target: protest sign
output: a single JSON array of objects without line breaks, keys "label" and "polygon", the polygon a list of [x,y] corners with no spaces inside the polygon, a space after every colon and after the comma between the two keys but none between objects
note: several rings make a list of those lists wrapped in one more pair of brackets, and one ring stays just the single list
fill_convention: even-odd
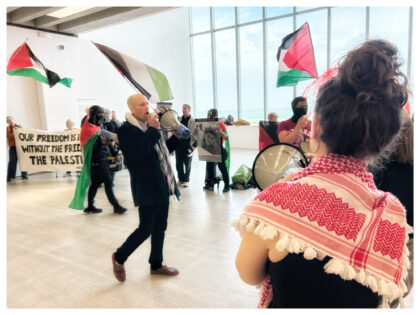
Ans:
[{"label": "protest sign", "polygon": [[14,134],[20,170],[25,171],[80,171],[83,165],[83,157],[80,145],[80,129],[75,129],[58,132],[50,132],[42,130],[22,128],[14,128]]}]

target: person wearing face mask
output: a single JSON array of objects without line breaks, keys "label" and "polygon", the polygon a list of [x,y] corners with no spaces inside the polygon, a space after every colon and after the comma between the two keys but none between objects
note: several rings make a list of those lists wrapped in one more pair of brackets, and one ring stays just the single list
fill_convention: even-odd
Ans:
[{"label": "person wearing face mask", "polygon": [[294,98],[291,104],[292,105],[293,115],[290,119],[280,122],[278,128],[277,132],[279,141],[284,143],[288,143],[299,147],[299,143],[306,140],[309,140],[310,136],[311,128],[311,122],[308,118],[307,113],[307,102],[306,97],[300,96],[295,98]]},{"label": "person wearing face mask", "polygon": [[[99,136],[97,139],[93,147],[91,163],[91,180],[88,192],[88,207],[84,209],[84,213],[101,213],[103,209],[99,209],[94,206],[94,199],[101,183],[104,183],[107,198],[114,208],[114,213],[122,214],[128,210],[121,206],[115,196],[112,187],[112,180],[108,163],[108,155],[117,156],[118,152],[111,143],[111,142],[108,138]],[[104,109],[97,105],[90,107],[90,115],[88,119],[84,124],[82,130],[89,126],[84,125],[89,124],[99,126],[102,130],[105,119]]]}]

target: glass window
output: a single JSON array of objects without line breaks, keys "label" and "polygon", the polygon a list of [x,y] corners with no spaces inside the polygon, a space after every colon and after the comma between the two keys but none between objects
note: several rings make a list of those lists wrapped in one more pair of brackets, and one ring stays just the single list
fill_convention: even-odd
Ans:
[{"label": "glass window", "polygon": [[262,119],[264,115],[264,111],[263,60],[263,48],[262,23],[258,23],[238,28],[240,31],[240,50],[241,98],[241,117],[237,117],[248,120],[258,120]]},{"label": "glass window", "polygon": [[208,7],[191,7],[191,17],[192,29],[192,33],[197,33],[210,30],[210,8]]},{"label": "glass window", "polygon": [[210,34],[205,34],[192,37],[193,53],[193,63],[195,87],[195,95],[196,117],[199,118],[205,118],[209,109],[214,107],[213,98],[213,87],[212,70],[211,47],[211,41]]},{"label": "glass window", "polygon": [[[298,28],[306,22],[308,22],[310,30],[314,52],[317,70],[319,76],[323,74],[327,69],[327,9],[318,11],[312,12],[297,15],[297,24],[296,24]],[[301,96],[304,90],[313,80],[307,80],[298,82],[296,89],[296,96]],[[314,100],[309,98],[308,99],[308,111],[312,111],[314,104]]]},{"label": "glass window", "polygon": [[317,7],[312,7],[308,6],[306,7],[296,7],[296,11],[303,11],[315,8]]},{"label": "glass window", "polygon": [[398,48],[403,64],[401,68],[403,73],[407,74],[408,43],[409,23],[409,7],[370,7],[370,13],[369,38],[372,39],[378,38],[388,40]]},{"label": "glass window", "polygon": [[267,18],[279,16],[287,14],[293,13],[293,7],[266,7],[266,16]]},{"label": "glass window", "polygon": [[215,32],[215,47],[217,86],[217,106],[219,113],[219,117],[226,117],[230,114],[236,117],[238,116],[237,105],[237,91],[236,68],[236,52],[235,29],[231,29],[223,31]]},{"label": "glass window", "polygon": [[214,28],[220,28],[234,25],[235,23],[235,8],[233,7],[215,7],[213,8],[214,24]]},{"label": "glass window", "polygon": [[238,7],[239,22],[240,24],[263,19],[262,18],[262,7]]},{"label": "glass window", "polygon": [[291,106],[290,105],[293,98],[293,87],[291,86],[276,87],[279,64],[277,60],[277,52],[283,38],[284,37],[293,31],[293,17],[289,17],[267,22],[266,30],[267,46],[267,114],[271,112],[276,112],[279,116],[279,121],[286,120],[292,116]]},{"label": "glass window", "polygon": [[[331,9],[331,44],[330,67],[333,67],[337,65],[339,60],[350,50],[354,48],[365,40],[366,36],[366,7],[337,7]],[[351,25],[351,31],[349,31],[349,25]]]}]

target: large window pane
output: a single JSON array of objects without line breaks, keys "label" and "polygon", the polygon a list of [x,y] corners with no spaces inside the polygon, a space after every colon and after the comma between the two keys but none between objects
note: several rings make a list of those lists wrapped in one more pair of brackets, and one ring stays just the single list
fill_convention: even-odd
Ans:
[{"label": "large window pane", "polygon": [[191,11],[192,33],[197,33],[210,30],[210,8],[208,7],[193,7],[192,6]]},{"label": "large window pane", "polygon": [[[311,12],[303,14],[297,15],[297,27],[299,27],[306,22],[309,24],[314,51],[318,75],[322,75],[327,69],[327,9],[323,9],[323,10]],[[313,80],[306,80],[298,83],[296,90],[297,96],[302,95],[303,91]],[[310,111],[314,105],[314,100],[308,98],[308,105]]]},{"label": "large window pane", "polygon": [[263,118],[264,114],[264,98],[263,75],[263,49],[262,22],[248,26],[240,27],[240,62],[241,84],[241,95],[242,113],[240,118],[248,120],[259,120]]},{"label": "large window pane", "polygon": [[238,8],[239,12],[239,23],[245,23],[262,19],[262,7],[240,7]]},{"label": "large window pane", "polygon": [[214,16],[214,25],[215,29],[224,27],[231,26],[235,24],[235,8],[233,7],[215,7],[213,8]]},{"label": "large window pane", "polygon": [[287,119],[292,116],[291,103],[293,96],[293,87],[289,86],[276,88],[278,70],[279,64],[276,57],[278,48],[281,44],[283,37],[292,32],[293,32],[293,17],[289,17],[267,22],[266,30],[267,42],[267,102],[268,100],[267,109],[267,114],[271,112],[276,112],[279,116],[279,121]]},{"label": "large window pane", "polygon": [[354,48],[365,40],[366,36],[366,7],[337,7],[331,9],[331,67],[336,66],[341,58],[346,55],[348,51]]},{"label": "large window pane", "polygon": [[297,12],[302,11],[303,11],[315,8],[317,7],[312,7],[308,6],[306,7],[296,7],[296,11],[299,11]]},{"label": "large window pane", "polygon": [[213,85],[212,72],[211,49],[211,41],[210,34],[205,34],[192,37],[193,51],[195,90],[196,118],[205,118],[208,109],[213,108]]},{"label": "large window pane", "polygon": [[230,30],[220,31],[215,33],[216,62],[217,68],[217,105],[219,113],[219,117],[226,117],[230,114],[237,118],[237,91],[236,68],[236,52],[235,29],[228,29]]},{"label": "large window pane", "polygon": [[398,48],[403,64],[401,68],[403,73],[407,74],[408,41],[409,25],[409,7],[370,7],[370,27],[369,38],[372,39],[378,38],[387,40],[394,44]]},{"label": "large window pane", "polygon": [[266,7],[266,16],[267,18],[279,16],[287,14],[293,13],[293,7]]}]

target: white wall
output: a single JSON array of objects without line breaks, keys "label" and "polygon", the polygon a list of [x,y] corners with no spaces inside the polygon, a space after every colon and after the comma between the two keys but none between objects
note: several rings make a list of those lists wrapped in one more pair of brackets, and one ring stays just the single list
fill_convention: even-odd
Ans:
[{"label": "white wall", "polygon": [[242,126],[227,126],[227,130],[229,138],[229,143],[231,148],[236,149],[254,149],[259,150],[259,125],[244,125]]},{"label": "white wall", "polygon": [[[165,74],[169,82],[174,99],[170,101],[177,112],[181,113],[182,103],[193,104],[192,88],[189,27],[188,8],[184,7],[171,10],[155,15],[94,31],[80,35],[81,39],[97,42],[108,46],[147,64],[155,68]],[[127,110],[126,101],[127,97],[136,91],[124,80],[104,56],[100,58],[94,58],[97,54],[96,48],[91,46],[89,53],[92,58],[81,58],[81,64],[86,68],[95,67],[95,73],[81,78],[83,83],[80,89],[79,97],[88,99],[94,97],[94,91],[103,91],[100,95],[100,104],[112,110],[116,110],[120,120]]]},{"label": "white wall", "polygon": [[[117,111],[120,121],[127,111],[126,102],[127,97],[136,92],[90,41],[101,43],[146,63],[164,73],[167,77],[175,98],[173,101],[175,109],[179,112],[183,103],[192,103],[192,86],[189,35],[188,8],[179,8],[166,12],[84,34],[77,38],[11,26],[7,26],[7,58],[26,40],[36,56],[43,62],[46,67],[63,77],[70,77],[74,79],[71,89],[59,84],[52,88],[31,78],[7,76],[7,115],[12,115],[18,123],[25,127],[48,130],[65,130],[65,121],[69,118],[73,119],[77,125],[84,114],[85,107],[95,104]],[[64,50],[59,50],[58,45],[64,45]]]},{"label": "white wall", "polygon": [[[65,119],[75,117],[74,108],[76,96],[74,87],[70,89],[60,84],[52,88],[31,78],[16,76],[7,76],[7,114],[13,116],[17,122],[25,127],[32,128],[50,130],[61,130],[65,129]],[[26,41],[33,52],[46,67],[55,72],[62,77],[68,77],[75,78],[75,52],[77,48],[78,39],[72,37],[43,32],[11,26],[7,26],[7,58],[22,44]],[[65,45],[66,49],[62,50],[58,49],[59,44]]]}]

